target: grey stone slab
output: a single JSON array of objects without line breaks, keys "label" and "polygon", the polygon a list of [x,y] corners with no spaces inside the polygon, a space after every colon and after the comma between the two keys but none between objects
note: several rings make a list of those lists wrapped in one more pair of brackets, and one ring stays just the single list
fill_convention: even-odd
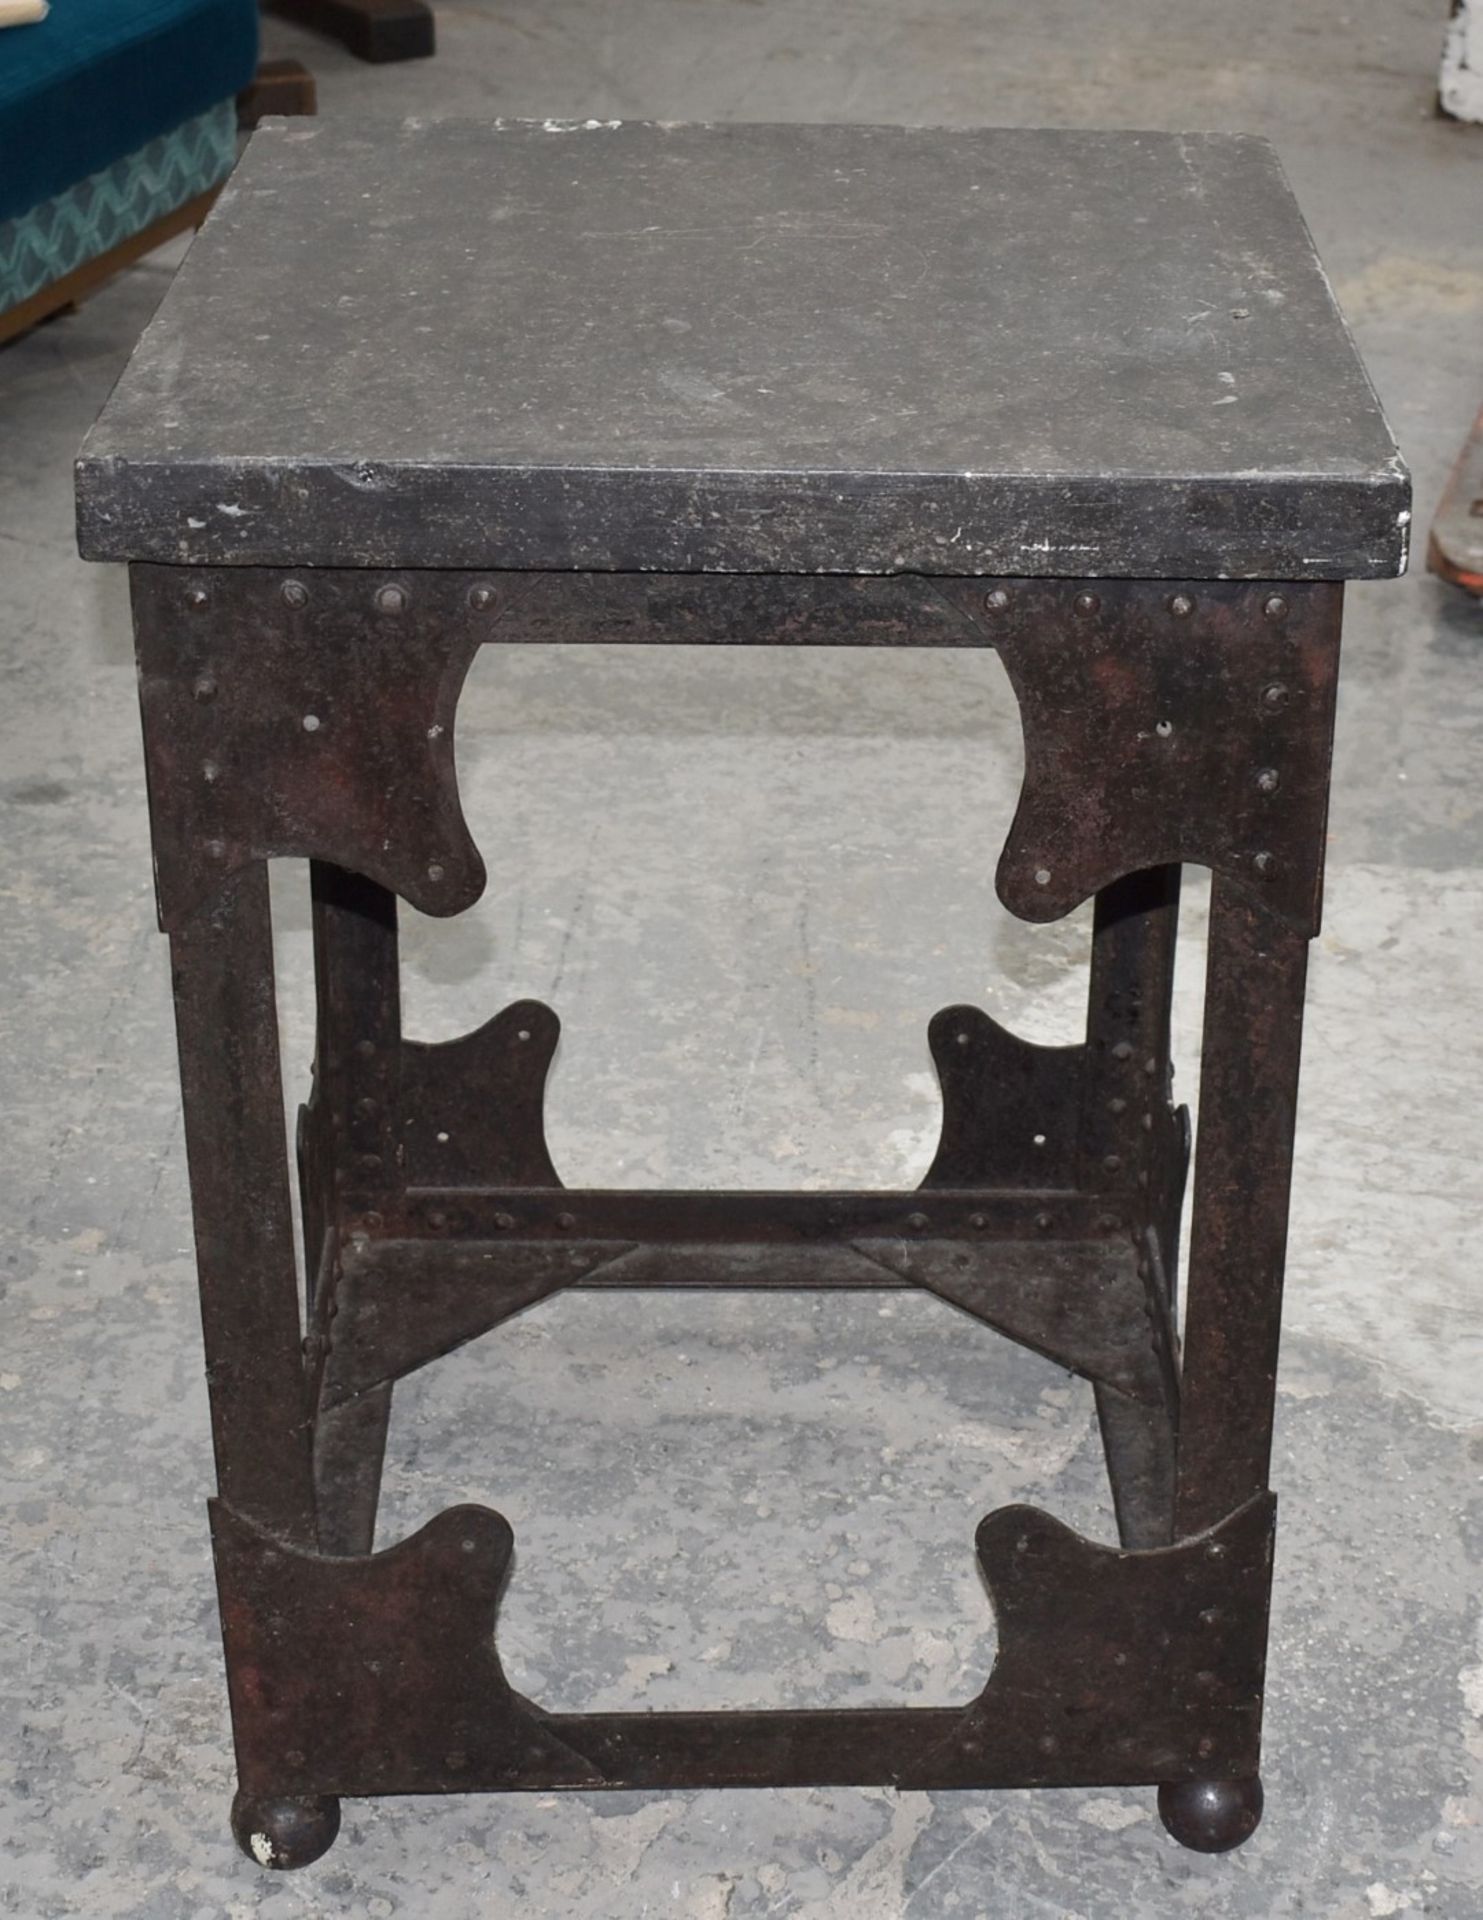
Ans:
[{"label": "grey stone slab", "polygon": [[90,439],[78,468],[81,544],[87,557],[218,563],[1312,578],[1384,576],[1405,564],[1409,480],[1270,146],[1225,134],[417,120],[377,125],[273,125],[259,132]]}]

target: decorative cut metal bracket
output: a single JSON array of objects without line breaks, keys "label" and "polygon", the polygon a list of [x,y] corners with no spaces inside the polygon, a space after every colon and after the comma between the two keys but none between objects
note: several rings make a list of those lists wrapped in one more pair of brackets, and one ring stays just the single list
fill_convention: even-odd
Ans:
[{"label": "decorative cut metal bracket", "polygon": [[911,1789],[1043,1784],[1133,1784],[1252,1774],[1257,1760],[1265,1613],[1276,1503],[1262,1495],[1207,1533],[1146,1553],[1095,1545],[1033,1507],[1002,1508],[981,1522],[975,1543],[998,1623],[998,1653],[984,1689],[963,1708],[550,1714],[509,1687],[495,1648],[495,1614],[514,1546],[508,1522],[485,1507],[454,1507],[382,1554],[336,1558],[290,1548],[213,1502],[216,1562],[243,1789],[247,1795],[350,1795],[553,1787],[615,1788],[883,1783]]},{"label": "decorative cut metal bracket", "polygon": [[362,574],[189,573],[175,568],[134,567],[132,579],[159,910],[163,928],[177,931],[228,876],[253,862],[280,856],[318,857],[372,877],[432,916],[466,910],[481,894],[486,874],[459,805],[453,750],[454,717],[462,682],[479,644],[473,622],[447,622],[415,575],[369,580]]},{"label": "decorative cut metal bracket", "polygon": [[909,578],[796,580],[767,576],[522,575],[314,570],[295,577],[260,568],[207,571],[136,565],[132,574],[162,925],[176,929],[225,876],[252,860],[287,855],[321,858],[379,881],[428,914],[456,914],[478,899],[485,873],[459,808],[452,736],[458,693],[479,645],[619,638],[639,642],[988,646],[999,650],[1020,703],[1026,750],[1024,788],[999,869],[999,893],[1010,910],[1030,922],[1055,919],[1124,873],[1193,860],[1250,883],[1273,908],[1311,931],[1317,923],[1342,590],[1338,585],[1208,582],[1182,589],[1134,581],[1015,580],[992,583]]},{"label": "decorative cut metal bracket", "polygon": [[1199,863],[1246,883],[1274,909],[1311,933],[1318,927],[1342,596],[1338,585],[1203,582],[1186,588],[1112,579],[1089,587],[1063,581],[1017,580],[982,587],[939,583],[1000,654],[1019,701],[1025,740],[1024,788],[997,873],[1000,898],[1014,914],[1031,922],[1056,919],[1125,873],[1168,864]]}]

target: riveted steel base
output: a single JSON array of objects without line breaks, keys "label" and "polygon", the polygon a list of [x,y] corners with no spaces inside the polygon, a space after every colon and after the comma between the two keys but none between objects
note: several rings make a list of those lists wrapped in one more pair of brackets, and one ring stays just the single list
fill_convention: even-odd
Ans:
[{"label": "riveted steel base", "polygon": [[[242,1798],[280,1866],[324,1850],[338,1796],[564,1787],[888,1783],[903,1787],[1158,1783],[1169,1829],[1191,1846],[1232,1845],[1254,1826],[1274,1502],[1266,1486],[1305,957],[1317,924],[1340,595],[1326,584],[813,579],[147,568],[134,581],[161,914],[170,931],[219,1487],[213,1524]],[[1046,921],[1096,896],[1086,1038],[1078,1047],[1033,1047],[970,1005],[941,1009],[925,1033],[944,1097],[940,1148],[919,1190],[900,1193],[643,1193],[566,1189],[548,1151],[541,1110],[558,1017],[540,1002],[516,1002],[464,1037],[431,1047],[401,1034],[395,901],[446,914],[471,904],[484,873],[458,804],[451,735],[460,682],[478,645],[593,638],[998,646],[1022,706],[1026,782],[999,868],[999,893],[1022,918]],[[567,1287],[921,1288],[1093,1382],[1121,1540],[1098,1546],[1026,1507],[987,1515],[975,1542],[999,1621],[999,1657],[981,1694],[957,1707],[856,1712],[548,1714],[505,1681],[493,1635],[512,1534],[497,1512],[458,1507],[380,1554],[371,1547],[394,1382],[536,1301]],[[311,861],[320,1037],[298,1141],[309,1300],[300,1310],[283,1138],[265,862],[286,854]],[[1170,1096],[1169,1015],[1180,868],[1188,860],[1214,869],[1200,1132],[1182,1355],[1173,1293],[1191,1129]]]}]

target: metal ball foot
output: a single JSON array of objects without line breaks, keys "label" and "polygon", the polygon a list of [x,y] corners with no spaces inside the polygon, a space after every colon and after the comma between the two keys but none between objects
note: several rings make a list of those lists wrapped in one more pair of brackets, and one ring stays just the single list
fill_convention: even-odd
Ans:
[{"label": "metal ball foot", "polygon": [[1264,1795],[1259,1777],[1235,1780],[1192,1780],[1161,1785],[1158,1792],[1158,1811],[1168,1832],[1183,1846],[1202,1853],[1225,1852],[1243,1843],[1254,1833],[1263,1815]]},{"label": "metal ball foot", "polygon": [[333,1843],[340,1829],[339,1800],[333,1796],[251,1797],[239,1791],[233,1802],[230,1824],[241,1851],[263,1868],[286,1871],[305,1866],[322,1856]]}]

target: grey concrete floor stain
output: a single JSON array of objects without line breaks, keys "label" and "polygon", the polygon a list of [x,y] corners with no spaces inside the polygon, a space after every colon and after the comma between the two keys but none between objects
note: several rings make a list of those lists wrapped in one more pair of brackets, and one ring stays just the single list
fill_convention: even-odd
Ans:
[{"label": "grey concrete floor stain", "polygon": [[[1,1365],[0,1910],[28,1918],[559,1915],[831,1920],[1122,1920],[1122,1916],[1483,1916],[1483,1472],[1479,964],[1483,613],[1423,574],[1350,593],[1325,930],[1314,957],[1274,1479],[1281,1502],[1263,1829],[1235,1856],[1201,1860],[1164,1838],[1147,1791],[907,1795],[858,1790],[413,1800],[355,1804],[323,1864],[282,1880],[257,1873],[226,1835],[230,1752],[203,1507],[210,1470],[163,942],[154,929],[124,579],[74,558],[68,462],[180,256],[174,247],[0,355],[0,816],[4,820],[5,1339]],[[408,1023],[423,1036],[459,1031],[520,992],[553,997],[566,1025],[549,1099],[557,1162],[572,1180],[893,1185],[926,1166],[938,1116],[924,1023],[939,1004],[972,998],[1038,1039],[1072,1038],[1084,993],[1087,919],[1028,929],[997,910],[990,878],[1018,778],[1019,730],[995,662],[958,656],[732,655],[591,648],[481,659],[460,715],[460,771],[492,879],[480,909],[454,924],[406,919]],[[552,1301],[399,1389],[382,1533],[391,1539],[455,1497],[485,1498],[512,1517],[518,1548],[500,1638],[515,1677],[551,1705],[952,1700],[976,1685],[993,1653],[993,1620],[969,1550],[982,1511],[1024,1497],[1105,1539],[1111,1516],[1080,1384],[918,1297],[595,1296]],[[492,5],[443,6],[439,58],[374,70],[271,20],[268,48],[310,61],[325,110],[1253,128],[1277,141],[1414,471],[1421,529],[1478,398],[1483,143],[1431,114],[1441,20],[1430,0],[1023,8],[958,0]],[[275,875],[287,1067],[296,1098],[309,1052],[303,876]],[[1179,990],[1180,1092],[1197,1089],[1202,888],[1192,875]]]}]

